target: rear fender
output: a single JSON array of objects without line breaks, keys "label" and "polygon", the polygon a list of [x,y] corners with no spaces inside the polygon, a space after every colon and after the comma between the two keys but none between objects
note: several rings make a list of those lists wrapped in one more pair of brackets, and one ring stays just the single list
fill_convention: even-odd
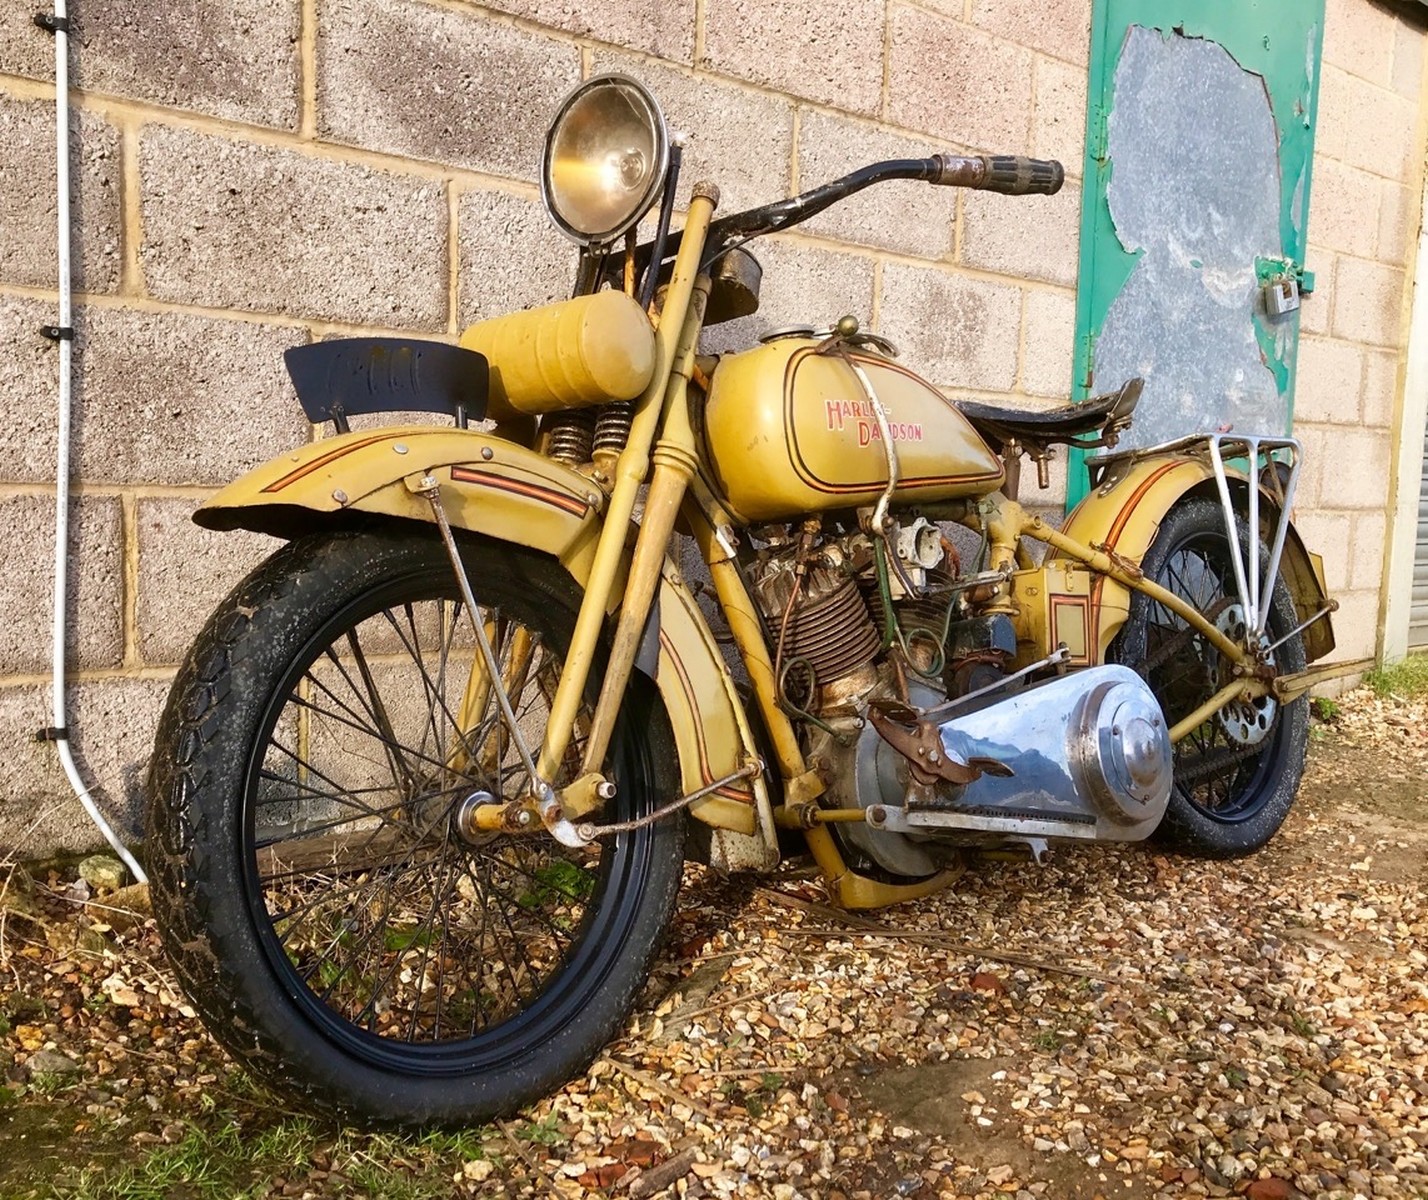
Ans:
[{"label": "rear fender", "polygon": [[[362,517],[432,523],[430,505],[409,486],[428,473],[440,480],[447,515],[455,528],[527,546],[556,557],[582,587],[587,583],[601,526],[602,494],[583,475],[525,448],[481,432],[419,426],[349,433],[305,446],[259,467],[224,488],[201,507],[193,519],[203,527],[216,530],[245,529],[290,538]],[[683,787],[686,794],[738,770],[759,754],[741,703],[701,611],[673,565],[666,563],[656,604],[658,649],[642,655],[637,666],[656,683],[674,733]],[[777,862],[777,842],[764,779],[727,785],[691,806],[692,815],[713,827],[716,865],[768,867]],[[625,588],[621,576],[612,590],[611,613],[617,609]]]},{"label": "rear fender", "polygon": [[[1062,531],[1084,545],[1106,549],[1137,565],[1142,561],[1170,509],[1184,498],[1203,496],[1219,499],[1211,463],[1190,454],[1146,458],[1088,494],[1068,516]],[[1078,562],[1052,552],[1039,570],[1019,573],[1018,595],[1030,592],[1031,613],[1024,617],[1020,632],[1044,645],[1056,645],[1058,629],[1083,620],[1086,655],[1077,665],[1105,662],[1109,646],[1129,615],[1130,589],[1110,578],[1095,574]],[[1320,557],[1309,552],[1292,524],[1285,541],[1280,571],[1301,622],[1310,618],[1328,603]],[[1332,651],[1334,640],[1329,618],[1325,616],[1303,632],[1306,661],[1313,662]],[[1262,529],[1272,531],[1281,511],[1276,499],[1262,486],[1259,499]],[[1230,471],[1231,496],[1243,507],[1250,484],[1244,475]]]}]

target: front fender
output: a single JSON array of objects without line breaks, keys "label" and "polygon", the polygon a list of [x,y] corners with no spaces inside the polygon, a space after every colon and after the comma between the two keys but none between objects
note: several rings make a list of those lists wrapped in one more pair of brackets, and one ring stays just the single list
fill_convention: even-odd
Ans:
[{"label": "front fender", "polygon": [[[1143,459],[1089,493],[1068,516],[1061,532],[1083,544],[1105,549],[1139,565],[1171,508],[1185,497],[1203,495],[1219,499],[1213,468],[1207,460],[1193,455],[1174,454]],[[1081,592],[1065,609],[1069,613],[1086,612],[1087,644],[1096,648],[1095,662],[1105,662],[1106,651],[1128,616],[1130,590],[1109,577],[1095,575],[1083,588],[1073,583],[1065,591],[1066,598]],[[1280,571],[1302,622],[1321,610],[1328,601],[1321,560],[1307,549],[1291,524],[1285,542]],[[1306,661],[1312,662],[1331,652],[1335,644],[1328,616],[1303,631]],[[1043,565],[1050,569],[1046,591],[1055,593],[1057,577],[1070,577],[1086,568],[1054,552]],[[1281,511],[1273,495],[1260,486],[1261,523],[1273,529]],[[1230,471],[1231,494],[1242,500],[1250,484],[1243,474]],[[1048,598],[1054,626],[1058,596]]]},{"label": "front fender", "polygon": [[583,584],[600,530],[601,492],[580,474],[516,444],[477,431],[417,426],[355,432],[322,439],[265,463],[227,486],[198,509],[193,519],[203,527],[219,530],[242,528],[290,539],[357,513],[432,523],[430,505],[404,483],[432,472],[442,479],[449,518],[454,526],[534,547],[559,559]]},{"label": "front fender", "polygon": [[[440,481],[447,515],[453,527],[534,548],[557,558],[579,584],[586,585],[600,532],[604,499],[598,488],[578,472],[503,439],[476,431],[415,426],[349,433],[321,440],[266,463],[222,489],[195,513],[195,522],[213,530],[245,529],[291,538],[349,519],[352,514],[433,524],[430,505],[407,484],[429,473]],[[737,770],[758,753],[743,707],[701,611],[673,565],[666,563],[656,606],[659,650],[638,665],[658,687],[674,732],[684,791],[693,791]],[[778,858],[767,786],[761,777],[751,785],[741,780],[693,804],[690,812],[717,830],[715,849],[733,866],[772,866]],[[617,609],[625,587],[620,577],[612,590],[611,613]]]}]

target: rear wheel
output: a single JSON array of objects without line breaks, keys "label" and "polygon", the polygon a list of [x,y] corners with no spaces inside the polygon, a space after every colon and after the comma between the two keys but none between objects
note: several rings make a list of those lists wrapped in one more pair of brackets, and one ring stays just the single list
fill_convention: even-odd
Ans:
[{"label": "rear wheel", "polygon": [[[580,1071],[613,1035],[634,1004],[671,913],[682,870],[683,824],[672,819],[571,851],[544,835],[471,834],[461,812],[474,804],[517,797],[529,785],[496,711],[449,561],[434,535],[343,534],[305,539],[281,550],[240,585],[211,618],[174,685],[161,725],[149,786],[155,911],[174,967],[214,1036],[271,1083],[344,1114],[379,1122],[481,1122],[540,1098]],[[523,737],[538,748],[581,596],[570,578],[549,559],[508,545],[472,542],[463,551],[484,626],[496,647]],[[642,688],[629,689],[606,769],[619,791],[608,815],[623,820],[646,813],[674,792],[671,743],[663,713]],[[578,771],[587,704],[557,787]]]},{"label": "rear wheel", "polygon": [[[1174,785],[1165,817],[1155,836],[1176,849],[1206,857],[1233,857],[1256,851],[1272,837],[1290,811],[1302,777],[1307,747],[1308,705],[1302,699],[1285,706],[1269,697],[1225,707],[1174,747]],[[1238,643],[1247,637],[1245,614],[1238,595],[1223,509],[1215,500],[1194,497],[1176,506],[1167,516],[1141,566],[1146,576],[1190,602]],[[1132,595],[1129,618],[1111,646],[1111,658],[1135,669],[1151,686],[1171,727],[1190,714],[1233,679],[1230,663],[1201,635],[1163,605],[1138,592]],[[1293,603],[1281,579],[1272,595],[1264,644],[1276,643],[1297,623]],[[1279,674],[1302,670],[1305,664],[1302,641],[1296,634],[1272,651],[1271,662]],[[1236,529],[1242,548],[1249,544],[1242,519]],[[1263,551],[1259,571],[1268,563]]]}]

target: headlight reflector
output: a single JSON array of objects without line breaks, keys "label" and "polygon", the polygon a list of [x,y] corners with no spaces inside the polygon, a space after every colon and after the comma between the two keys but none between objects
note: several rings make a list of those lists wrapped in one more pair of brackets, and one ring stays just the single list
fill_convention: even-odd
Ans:
[{"label": "headlight reflector", "polygon": [[604,245],[612,242],[639,221],[654,202],[668,168],[669,144],[666,124],[654,97],[636,81],[616,74],[589,80],[574,90],[562,104],[547,134],[541,179],[543,200],[554,221],[564,234],[582,245]]}]

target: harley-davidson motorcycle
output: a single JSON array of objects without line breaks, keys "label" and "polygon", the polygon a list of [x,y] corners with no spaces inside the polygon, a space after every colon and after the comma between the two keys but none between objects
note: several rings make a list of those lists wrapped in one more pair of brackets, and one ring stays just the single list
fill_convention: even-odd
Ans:
[{"label": "harley-davidson motorcycle", "polygon": [[[1305,762],[1308,688],[1346,667],[1306,668],[1334,648],[1322,568],[1289,521],[1301,453],[1294,439],[1225,432],[1117,452],[1140,392],[1139,379],[1079,404],[1038,412],[951,400],[898,361],[895,347],[854,320],[779,330],[739,353],[701,354],[700,331],[757,310],[761,270],[746,246],[886,179],[1017,194],[1057,192],[1062,165],[1015,156],[881,161],[798,196],[716,219],[717,187],[695,182],[675,230],[680,157],[653,96],[628,77],[590,79],[564,100],[546,136],[541,189],[552,220],[581,250],[571,299],[473,324],[456,345],[386,337],[326,341],[288,351],[289,373],[309,420],[337,430],[250,472],[201,506],[197,523],[286,539],[216,609],[174,681],[151,762],[148,848],[157,916],[176,971],[214,1036],[270,1083],[358,1121],[481,1122],[547,1095],[589,1063],[632,1011],[672,915],[686,859],[764,872],[806,845],[834,900],[854,909],[917,901],[945,885],[970,851],[1044,853],[1052,842],[1157,840],[1187,854],[1233,857],[1263,846],[1289,813]],[[1090,492],[1058,528],[1017,503],[1019,467],[1069,447],[1092,448]],[[393,411],[428,415],[418,424],[350,420]]]}]

